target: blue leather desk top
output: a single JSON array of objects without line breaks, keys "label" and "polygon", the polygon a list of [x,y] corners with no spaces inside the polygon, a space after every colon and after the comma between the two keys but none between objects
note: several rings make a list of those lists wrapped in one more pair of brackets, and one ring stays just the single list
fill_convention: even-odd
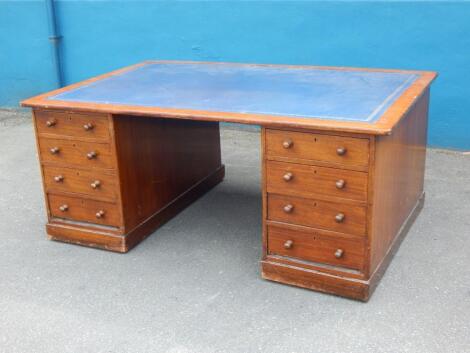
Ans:
[{"label": "blue leather desk top", "polygon": [[143,66],[49,97],[50,100],[170,108],[225,112],[262,114],[347,121],[368,122],[373,124],[385,111],[414,81],[419,75],[411,73],[384,72],[282,67],[184,63],[149,63]]}]

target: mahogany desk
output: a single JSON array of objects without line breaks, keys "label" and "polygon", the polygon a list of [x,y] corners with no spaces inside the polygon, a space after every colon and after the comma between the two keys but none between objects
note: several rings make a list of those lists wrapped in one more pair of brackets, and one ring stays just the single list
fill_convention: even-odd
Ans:
[{"label": "mahogany desk", "polygon": [[26,100],[21,104],[33,108],[33,112],[48,215],[47,232],[52,239],[125,253],[161,225],[222,180],[225,174],[220,153],[219,121],[261,125],[262,147],[263,253],[261,262],[262,278],[357,299],[367,300],[422,205],[429,95],[429,85],[437,75],[433,72],[321,67],[159,61],[142,63]]}]

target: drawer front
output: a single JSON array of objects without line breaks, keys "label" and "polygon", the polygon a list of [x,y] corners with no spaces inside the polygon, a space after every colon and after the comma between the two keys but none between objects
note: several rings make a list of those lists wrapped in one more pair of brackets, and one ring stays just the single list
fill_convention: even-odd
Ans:
[{"label": "drawer front", "polygon": [[283,157],[288,158],[327,162],[347,166],[354,166],[367,167],[369,158],[369,142],[367,139],[348,137],[328,135],[275,130],[266,129],[266,149],[268,157]]},{"label": "drawer front", "polygon": [[343,237],[339,237],[328,235],[320,231],[309,231],[288,229],[283,227],[268,225],[268,253],[272,255],[279,255],[314,262],[349,268],[359,270],[363,269],[365,252],[363,240]]},{"label": "drawer front", "polygon": [[354,200],[363,201],[367,200],[367,173],[347,170],[305,165],[280,162],[268,161],[266,167],[266,173],[267,191],[271,193],[291,195],[305,197],[315,197],[315,195],[331,196]]},{"label": "drawer front", "polygon": [[36,124],[38,133],[41,134],[52,134],[60,136],[66,136],[78,138],[89,138],[109,140],[110,136],[109,129],[109,124],[107,116],[102,114],[70,113],[66,112],[44,111],[35,111]]},{"label": "drawer front", "polygon": [[307,226],[317,228],[358,235],[365,235],[366,227],[366,208],[361,206],[316,200],[290,196],[284,196],[272,194],[268,194],[268,219],[270,220]]},{"label": "drawer front", "polygon": [[78,141],[66,140],[47,138],[39,138],[39,144],[41,160],[45,162],[52,162],[75,165],[82,166],[88,168],[98,167],[101,168],[114,168],[115,166],[113,160],[111,145],[107,143],[101,143]]},{"label": "drawer front", "polygon": [[116,175],[102,171],[98,172],[92,170],[74,169],[59,167],[44,166],[43,170],[45,183],[47,191],[64,192],[70,192],[88,195],[92,197],[114,201],[117,197],[118,184]]},{"label": "drawer front", "polygon": [[98,224],[104,225],[115,226],[117,227],[121,225],[118,207],[116,204],[112,203],[90,200],[77,197],[72,197],[61,195],[57,195],[49,194],[48,197],[51,216],[55,217]]}]

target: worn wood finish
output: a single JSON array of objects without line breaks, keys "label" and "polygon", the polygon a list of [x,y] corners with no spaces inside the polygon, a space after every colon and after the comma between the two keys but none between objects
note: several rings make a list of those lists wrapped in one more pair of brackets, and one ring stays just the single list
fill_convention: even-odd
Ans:
[{"label": "worn wood finish", "polygon": [[[366,276],[364,274],[363,270],[358,270],[346,267],[335,265],[331,265],[327,263],[321,262],[317,262],[305,260],[298,258],[289,257],[280,255],[267,255],[264,261],[272,263],[304,268],[307,269],[321,272],[327,274],[355,279],[365,280]],[[288,225],[297,228],[302,226]],[[273,222],[268,222],[276,224],[274,225],[279,225],[279,223]],[[284,223],[282,226],[286,226]]]},{"label": "worn wood finish", "polygon": [[[394,133],[389,136],[372,136],[369,145],[369,157],[367,173],[367,191],[365,211],[365,227],[361,268],[355,268],[362,272],[362,278],[358,278],[355,273],[339,273],[340,266],[312,256],[320,247],[313,248],[314,240],[308,241],[307,234],[298,239],[291,234],[295,229],[295,224],[307,224],[315,213],[305,212],[302,217],[293,218],[293,212],[283,214],[281,206],[287,202],[294,204],[290,196],[286,196],[274,205],[270,200],[272,195],[268,194],[265,237],[267,249],[262,262],[262,270],[263,278],[356,299],[367,301],[383,275],[393,256],[423,205],[423,187],[425,160],[427,119],[430,91],[426,91],[407,112],[394,128]],[[288,231],[274,233],[276,251],[270,254],[270,227],[271,221],[270,206],[276,213],[275,219],[283,222],[290,227]],[[272,173],[269,167],[269,155],[265,155],[266,165],[263,171],[266,175],[267,192],[269,190],[268,182]],[[297,168],[298,158],[286,158],[283,162],[292,164],[290,169]],[[292,238],[294,244],[291,249],[282,248],[287,238]],[[319,267],[316,263],[322,263],[333,267]],[[344,237],[348,233],[355,234],[350,231],[344,231]],[[311,168],[318,168],[312,161]],[[305,261],[295,262],[296,257]],[[296,242],[299,248],[294,252]],[[325,229],[333,229],[328,224]],[[305,196],[310,194],[307,188]],[[267,138],[263,143],[268,144]],[[341,203],[347,207],[346,202]],[[342,239],[336,235],[337,240]]]},{"label": "worn wood finish", "polygon": [[332,165],[336,164],[350,166],[367,166],[369,155],[368,145],[369,143],[368,139],[364,139],[330,135],[309,133],[305,133],[267,129],[266,134],[266,151],[268,158],[272,156],[327,162]]},{"label": "worn wood finish", "polygon": [[[48,231],[53,239],[117,251],[126,252],[193,201],[221,181],[224,176],[224,168],[221,162],[219,128],[218,123],[159,119],[137,120],[129,116],[99,116],[94,122],[102,120],[100,127],[108,129],[105,143],[101,139],[67,135],[85,121],[82,115],[67,111],[48,111],[44,114],[39,111],[34,115],[47,119],[56,119],[57,135],[38,133],[38,147],[40,152],[49,218]],[[96,229],[97,224],[115,227],[116,234],[109,234],[110,229]],[[89,151],[95,151],[97,155],[90,159],[88,155]],[[36,128],[40,131],[41,122],[37,119]],[[59,147],[57,153],[50,153],[53,147]]]},{"label": "worn wood finish", "polygon": [[261,273],[263,278],[273,281],[313,290],[345,297],[358,300],[367,301],[369,298],[369,283],[366,281],[334,275],[324,272],[300,267],[267,261],[261,261]]},{"label": "worn wood finish", "polygon": [[273,255],[278,255],[327,264],[361,270],[363,269],[364,260],[364,239],[338,235],[332,236],[328,233],[313,229],[307,231],[306,228],[300,228],[295,230],[277,225],[268,225],[268,254]]},{"label": "worn wood finish", "polygon": [[53,219],[47,224],[46,228],[50,239],[84,246],[98,248],[123,253],[127,252],[152,233],[157,228],[176,215],[182,210],[222,181],[224,177],[224,168],[222,165],[219,169],[183,193],[163,208],[141,223],[131,231],[125,234],[123,228],[100,227],[97,225],[78,222],[69,222],[65,220]]},{"label": "worn wood finish", "polygon": [[[111,104],[96,104],[47,99],[52,96],[146,64],[142,63],[26,100],[21,104],[34,107],[35,127],[48,214],[47,231],[51,239],[125,253],[193,201],[222,181],[225,171],[220,159],[219,121],[261,125],[262,197],[262,277],[270,280],[365,301],[369,298],[422,206],[429,86],[437,74],[431,72],[388,70],[375,70],[417,74],[418,78],[385,111],[375,123],[370,123],[262,114],[233,113],[160,107]],[[348,68],[323,67],[330,70],[352,70]]]},{"label": "worn wood finish", "polygon": [[429,103],[429,92],[426,92],[407,115],[396,127],[393,135],[377,138],[374,171],[372,210],[371,208],[372,218],[370,226],[371,256],[371,273],[375,270],[386,254],[402,226],[423,193],[423,188],[426,152],[428,107]]},{"label": "worn wood finish", "polygon": [[119,206],[114,203],[93,200],[84,198],[53,194],[49,194],[48,197],[49,204],[52,217],[75,220],[97,224],[119,227],[122,223],[120,215]]},{"label": "worn wood finish", "polygon": [[108,118],[106,114],[95,114],[91,113],[85,114],[66,111],[59,111],[47,110],[43,111],[39,110],[36,114],[36,122],[37,130],[40,135],[52,137],[66,137],[101,140],[109,141],[110,138],[108,122]]},{"label": "worn wood finish", "polygon": [[116,145],[124,211],[125,227],[129,232],[142,222],[167,205],[184,192],[222,167],[221,166],[219,127],[218,123],[155,119],[137,120],[130,116],[114,116],[115,139],[120,142]]},{"label": "worn wood finish", "polygon": [[[384,253],[383,257],[377,265],[372,273],[368,275],[370,288],[369,291],[370,295],[374,291],[389,265],[400,246],[402,242],[405,238],[413,223],[418,216],[424,206],[425,196],[424,192],[417,201],[407,218],[398,231],[392,242],[389,246],[388,250]],[[370,263],[369,257],[367,257]]]},{"label": "worn wood finish", "polygon": [[366,210],[364,206],[353,205],[319,200],[272,194],[268,194],[267,205],[268,203],[267,219],[281,222],[290,223],[308,226],[316,228],[333,230],[333,231],[358,235],[365,235],[366,227]]},{"label": "worn wood finish", "polygon": [[187,190],[173,200],[155,213],[126,234],[125,239],[125,247],[124,251],[128,251],[137,244],[148,236],[152,234],[153,231],[176,215],[182,210],[214,187],[222,181],[225,175],[225,167],[222,165],[208,176],[192,186]]},{"label": "worn wood finish", "polygon": [[[284,129],[303,129],[360,133],[376,135],[387,135],[391,133],[395,124],[405,115],[437,76],[436,72],[359,68],[304,66],[280,65],[266,65],[271,67],[312,68],[330,70],[347,70],[387,72],[413,73],[420,76],[391,107],[384,114],[376,124],[360,122],[338,121],[326,119],[307,119],[288,116],[278,116],[262,114],[254,114],[219,112],[156,107],[98,104],[52,100],[47,100],[48,97],[86,85],[99,80],[131,70],[137,67],[156,62],[167,63],[191,63],[186,61],[146,61],[102,75],[53,91],[22,101],[23,106],[38,108],[53,108],[65,110],[72,109],[76,111],[134,115],[138,116],[161,117],[205,121],[228,122],[259,125]],[[225,63],[226,65],[253,66],[260,66],[260,64]],[[211,64],[209,63],[198,62],[202,64]]]},{"label": "worn wood finish", "polygon": [[84,196],[88,196],[94,199],[108,201],[116,201],[118,198],[118,192],[119,186],[115,171],[102,170],[98,172],[94,169],[87,169],[64,167],[44,166],[44,181],[47,193],[67,193],[80,194]]},{"label": "worn wood finish", "polygon": [[267,161],[266,174],[267,192],[273,193],[312,198],[324,197],[333,200],[348,199],[363,202],[367,201],[367,189],[368,177],[367,173],[340,169],[320,167],[273,161]]},{"label": "worn wood finish", "polygon": [[115,169],[115,162],[112,147],[109,143],[102,143],[74,140],[57,139],[40,137],[39,140],[40,158],[43,163],[58,164],[62,165],[75,166],[87,168],[96,168]]},{"label": "worn wood finish", "polygon": [[50,240],[58,241],[78,245],[106,250],[118,252],[122,253],[127,251],[126,243],[126,239],[116,228],[97,227],[90,224],[74,222],[74,223],[58,220],[54,220],[46,224],[46,231]]},{"label": "worn wood finish", "polygon": [[[424,203],[424,193],[418,201],[398,233],[388,251],[374,273],[364,279],[359,278],[353,273],[338,273],[340,268],[336,267],[332,268],[316,268],[310,264],[291,261],[285,261],[290,258],[277,259],[272,257],[266,257],[261,261],[262,277],[269,280],[301,287],[314,290],[363,301],[367,301],[375,290],[381,278],[385,272],[393,257],[422,208]],[[364,259],[368,262],[368,256]]]}]

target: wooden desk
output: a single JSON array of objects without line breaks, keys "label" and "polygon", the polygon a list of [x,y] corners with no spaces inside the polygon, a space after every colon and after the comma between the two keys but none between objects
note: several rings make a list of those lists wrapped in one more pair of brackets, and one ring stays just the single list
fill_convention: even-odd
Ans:
[{"label": "wooden desk", "polygon": [[343,68],[177,62],[143,62],[142,63],[26,100],[21,104],[33,108],[33,112],[48,215],[47,232],[51,239],[121,252],[127,251],[224,178],[224,167],[221,163],[219,121],[261,125],[262,145],[263,253],[261,264],[263,278],[302,287],[362,300],[367,300],[423,203],[423,178],[425,163],[429,86],[437,74],[431,72]]}]

